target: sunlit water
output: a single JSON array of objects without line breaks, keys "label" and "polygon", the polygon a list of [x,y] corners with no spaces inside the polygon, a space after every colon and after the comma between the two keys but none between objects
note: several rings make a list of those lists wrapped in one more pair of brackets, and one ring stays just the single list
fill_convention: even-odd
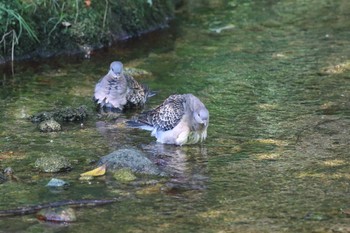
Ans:
[{"label": "sunlit water", "polygon": [[[70,199],[119,197],[121,201],[104,207],[78,209],[78,222],[66,225],[55,225],[38,222],[33,215],[0,219],[0,232],[348,232],[350,228],[348,212],[350,208],[349,128],[350,68],[350,2],[346,0],[220,1],[196,1],[183,7],[172,27],[94,54],[90,59],[61,59],[15,64],[13,76],[10,70],[2,75],[0,91],[1,103],[0,122],[0,168],[11,166],[21,181],[0,184],[0,210],[23,205]],[[207,141],[201,145],[179,147],[158,145],[148,132],[125,128],[122,122],[135,113],[124,114],[116,121],[98,119],[91,99],[93,88],[98,79],[107,72],[109,62],[120,59],[126,66],[144,69],[154,74],[141,80],[159,93],[147,104],[146,108],[154,107],[172,93],[193,93],[205,103],[210,112],[210,123]],[[138,177],[137,183],[120,184],[108,176],[88,182],[78,181],[79,174],[94,167],[94,162],[117,148],[133,147],[144,151],[155,161],[160,161],[164,169],[174,175],[170,178]],[[39,111],[68,106],[75,107],[86,104],[92,111],[90,118],[82,124],[65,124],[62,133],[41,133],[26,117]],[[66,156],[74,165],[73,171],[57,174],[42,174],[33,167],[36,158],[50,154]],[[67,190],[57,193],[49,191],[44,185],[53,177],[62,178],[71,184]]]}]

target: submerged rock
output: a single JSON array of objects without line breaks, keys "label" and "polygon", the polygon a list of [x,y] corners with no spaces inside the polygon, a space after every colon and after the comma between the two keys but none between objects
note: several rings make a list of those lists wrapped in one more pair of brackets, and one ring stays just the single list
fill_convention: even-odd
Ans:
[{"label": "submerged rock", "polygon": [[36,215],[37,219],[45,221],[62,222],[72,222],[76,221],[77,218],[76,217],[75,211],[73,208],[67,207],[59,207],[55,208],[48,208],[40,210]]},{"label": "submerged rock", "polygon": [[72,168],[70,161],[66,158],[62,156],[50,156],[46,157],[42,157],[37,159],[35,163],[35,167],[39,168],[41,171],[46,172],[57,172],[69,170]]},{"label": "submerged rock", "polygon": [[42,122],[38,125],[39,130],[42,132],[53,132],[60,131],[61,129],[61,125],[56,121],[52,119],[48,120],[46,120]]},{"label": "submerged rock", "polygon": [[99,161],[98,165],[106,164],[109,171],[115,172],[116,171],[123,168],[129,168],[132,172],[141,174],[154,175],[159,175],[163,176],[165,174],[158,169],[158,168],[151,160],[147,158],[145,154],[140,151],[133,149],[120,149],[107,155],[102,157]]},{"label": "submerged rock", "polygon": [[5,182],[8,181],[17,181],[19,180],[17,176],[15,176],[14,171],[11,167],[8,167],[4,169],[3,174],[1,171],[0,174],[0,184]]},{"label": "submerged rock", "polygon": [[53,118],[53,112],[41,112],[36,114],[35,114],[29,117],[30,120],[34,123],[38,123],[49,120]]},{"label": "submerged rock", "polygon": [[77,121],[81,121],[85,120],[88,116],[88,110],[86,106],[84,105],[83,105],[76,108],[67,107],[60,110],[54,115],[54,118],[57,118],[63,121],[70,122]]},{"label": "submerged rock", "polygon": [[133,181],[137,178],[136,177],[132,172],[130,169],[127,168],[123,168],[118,170],[114,173],[113,177],[118,181],[121,182],[128,182]]},{"label": "submerged rock", "polygon": [[40,112],[31,116],[30,119],[33,123],[39,123],[45,121],[51,120],[52,119],[56,121],[62,121],[66,122],[81,121],[85,120],[88,116],[88,108],[84,105],[83,105],[76,108],[71,107],[67,107],[60,109],[49,111]]},{"label": "submerged rock", "polygon": [[48,183],[46,186],[50,188],[58,188],[68,186],[68,183],[63,180],[55,178],[52,178]]}]

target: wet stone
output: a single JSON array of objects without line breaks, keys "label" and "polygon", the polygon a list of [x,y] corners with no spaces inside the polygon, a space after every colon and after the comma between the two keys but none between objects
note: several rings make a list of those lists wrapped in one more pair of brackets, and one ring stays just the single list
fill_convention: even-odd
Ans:
[{"label": "wet stone", "polygon": [[56,132],[61,130],[61,125],[56,121],[52,119],[48,120],[46,120],[42,122],[38,125],[39,130],[42,132]]},{"label": "wet stone", "polygon": [[336,233],[349,233],[350,231],[350,225],[348,224],[339,224],[335,225],[331,227],[331,231],[329,232]]},{"label": "wet stone", "polygon": [[68,159],[62,156],[50,156],[46,157],[42,157],[37,159],[35,163],[35,167],[39,168],[41,171],[46,172],[57,172],[70,170],[72,168],[71,164]]},{"label": "wet stone", "polygon": [[121,168],[123,169],[120,169],[116,171],[115,171],[113,176],[117,181],[122,182],[130,182],[135,180],[136,178],[136,177],[132,172],[130,169],[126,168]]},{"label": "wet stone", "polygon": [[68,183],[63,180],[55,178],[52,178],[48,183],[46,186],[50,188],[58,188],[68,186]]},{"label": "wet stone", "polygon": [[19,180],[17,176],[14,174],[14,170],[10,167],[6,167],[8,168],[5,168],[2,175],[0,175],[0,183],[7,181],[17,181]]},{"label": "wet stone", "polygon": [[4,169],[4,174],[8,177],[15,175],[14,174],[14,170],[10,167],[8,167]]},{"label": "wet stone", "polygon": [[31,116],[30,119],[33,123],[38,123],[52,119],[56,121],[62,121],[66,122],[81,121],[85,120],[88,116],[88,108],[84,105],[83,105],[76,108],[71,107],[67,107],[60,109],[49,111],[40,112]]},{"label": "wet stone", "polygon": [[44,111],[46,112],[42,112],[32,115],[31,117],[30,115],[30,119],[33,123],[37,123],[49,120],[53,118],[53,112],[48,112]]},{"label": "wet stone", "polygon": [[108,171],[115,172],[120,169],[124,168],[128,168],[134,173],[150,175],[157,175],[164,176],[165,174],[161,171],[159,169],[151,160],[147,158],[145,154],[140,151],[133,149],[120,149],[107,155],[102,157],[99,162],[99,166],[103,164],[107,164]]},{"label": "wet stone", "polygon": [[75,210],[69,207],[59,207],[55,208],[48,208],[40,210],[36,215],[37,219],[45,221],[60,222],[73,222],[77,220],[75,212]]},{"label": "wet stone", "polygon": [[54,114],[54,118],[60,119],[62,121],[70,122],[77,121],[81,121],[85,120],[88,116],[88,110],[86,106],[82,105],[77,108],[65,107],[67,108],[62,109]]}]

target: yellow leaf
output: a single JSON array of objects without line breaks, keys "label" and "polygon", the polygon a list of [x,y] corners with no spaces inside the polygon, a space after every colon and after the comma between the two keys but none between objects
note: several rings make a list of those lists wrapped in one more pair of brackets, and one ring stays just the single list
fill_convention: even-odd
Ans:
[{"label": "yellow leaf", "polygon": [[106,170],[106,164],[103,164],[103,165],[90,171],[80,174],[80,176],[101,176],[105,174]]}]

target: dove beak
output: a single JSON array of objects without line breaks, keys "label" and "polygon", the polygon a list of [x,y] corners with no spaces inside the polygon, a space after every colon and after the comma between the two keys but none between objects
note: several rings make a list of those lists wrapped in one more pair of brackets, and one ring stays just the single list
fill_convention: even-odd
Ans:
[{"label": "dove beak", "polygon": [[114,78],[118,78],[122,75],[119,73],[115,73],[113,72],[112,74]]},{"label": "dove beak", "polygon": [[206,120],[204,120],[203,123],[206,128],[208,125],[208,121]]},{"label": "dove beak", "polygon": [[113,77],[114,78],[116,78],[118,74],[114,73],[113,70],[110,70],[108,74],[109,75]]}]

